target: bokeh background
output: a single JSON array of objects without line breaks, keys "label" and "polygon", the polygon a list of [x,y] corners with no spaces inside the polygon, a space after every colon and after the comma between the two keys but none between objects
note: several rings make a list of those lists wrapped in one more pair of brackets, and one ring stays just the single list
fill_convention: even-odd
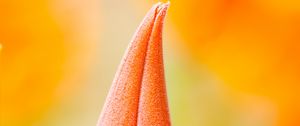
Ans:
[{"label": "bokeh background", "polygon": [[[166,77],[172,122],[173,126],[300,126],[300,0],[173,0],[171,4],[165,24],[164,35],[164,52]],[[95,126],[109,88],[121,58],[135,30],[148,10],[158,0],[31,0],[0,0],[0,53],[1,113],[1,126]]]}]

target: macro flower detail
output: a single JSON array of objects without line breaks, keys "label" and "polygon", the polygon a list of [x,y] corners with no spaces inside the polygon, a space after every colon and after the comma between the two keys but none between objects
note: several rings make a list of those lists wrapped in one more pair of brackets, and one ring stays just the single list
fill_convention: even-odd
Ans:
[{"label": "macro flower detail", "polygon": [[102,111],[98,122],[98,126],[106,126],[110,125],[114,126],[125,125],[133,126],[138,125],[144,126],[151,125],[158,125],[167,126],[171,125],[170,121],[167,98],[165,83],[164,72],[162,48],[162,36],[163,24],[166,13],[169,6],[169,2],[167,3],[158,3],[151,8],[140,25],[132,39],[120,65],[113,82]]}]

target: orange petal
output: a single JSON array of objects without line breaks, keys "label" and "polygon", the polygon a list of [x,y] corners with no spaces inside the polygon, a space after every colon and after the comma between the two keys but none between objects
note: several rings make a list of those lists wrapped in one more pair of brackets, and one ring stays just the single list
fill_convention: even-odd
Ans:
[{"label": "orange petal", "polygon": [[170,125],[168,106],[167,100],[165,83],[164,74],[164,70],[162,50],[162,33],[163,21],[169,4],[164,4],[158,14],[154,24],[151,36],[149,43],[145,62],[144,71],[141,88],[141,92],[140,96],[138,116],[138,126],[149,126],[155,124],[157,125],[168,126]]},{"label": "orange petal", "polygon": [[164,4],[158,3],[152,7],[152,8],[145,17],[134,36],[125,54],[122,62],[115,77],[99,119],[98,126],[113,126],[128,125],[132,126],[139,125],[151,125],[158,124],[166,126],[170,124],[167,101],[165,85],[163,65],[162,54],[162,30],[163,22],[169,3]]}]

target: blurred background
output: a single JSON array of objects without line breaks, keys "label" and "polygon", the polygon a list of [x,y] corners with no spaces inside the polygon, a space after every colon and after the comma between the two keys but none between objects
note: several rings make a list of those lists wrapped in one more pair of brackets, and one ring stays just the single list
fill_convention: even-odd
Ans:
[{"label": "blurred background", "polygon": [[[165,23],[164,36],[164,53],[166,77],[172,124],[176,126],[300,126],[300,0],[293,0],[173,0],[171,4]],[[107,93],[121,58],[133,34],[146,13],[157,0],[148,1],[138,0],[0,0],[0,45],[1,126],[95,126]]]}]

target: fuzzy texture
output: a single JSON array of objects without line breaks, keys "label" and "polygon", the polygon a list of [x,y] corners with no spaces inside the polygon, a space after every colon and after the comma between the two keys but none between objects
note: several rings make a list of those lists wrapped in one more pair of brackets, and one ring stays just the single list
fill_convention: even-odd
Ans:
[{"label": "fuzzy texture", "polygon": [[163,23],[169,3],[164,4],[158,3],[152,7],[145,17],[132,39],[120,65],[113,82],[105,103],[98,122],[98,126],[146,126],[150,125],[163,126],[167,126],[171,125],[169,115],[166,91],[164,73],[162,49],[162,35]]}]

